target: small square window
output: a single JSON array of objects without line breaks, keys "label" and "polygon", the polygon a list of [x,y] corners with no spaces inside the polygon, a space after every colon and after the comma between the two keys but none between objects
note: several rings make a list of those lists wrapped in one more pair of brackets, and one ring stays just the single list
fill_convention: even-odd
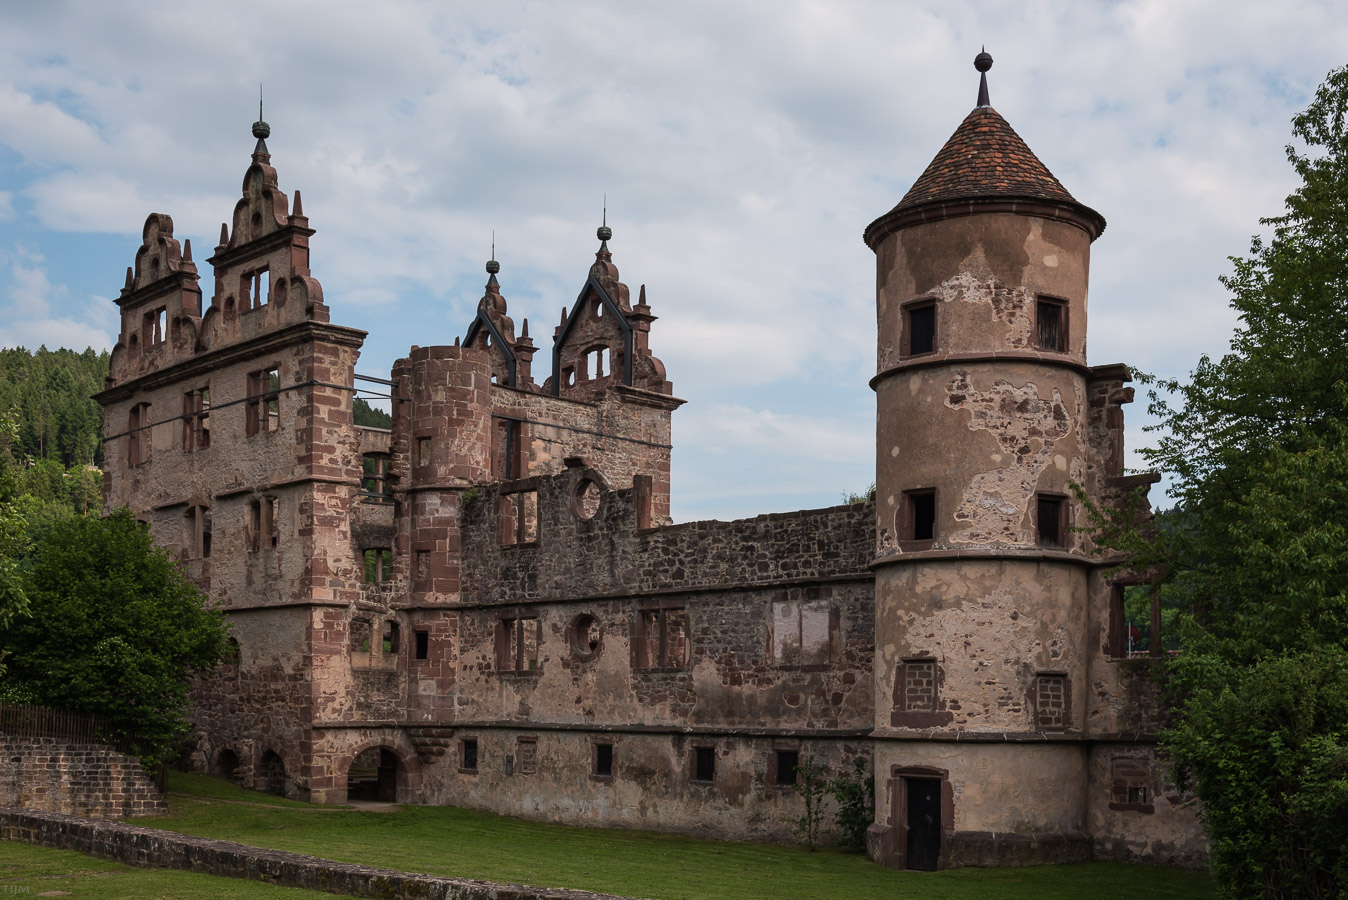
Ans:
[{"label": "small square window", "polygon": [[459,768],[461,772],[476,772],[478,768],[478,741],[474,738],[468,738],[460,740],[460,763]]},{"label": "small square window", "polygon": [[711,747],[695,747],[694,752],[694,781],[709,783],[714,782],[715,770],[715,750]]},{"label": "small square window", "polygon": [[780,786],[792,786],[796,784],[798,779],[799,751],[795,750],[775,750],[775,785]]},{"label": "small square window", "polygon": [[1036,344],[1039,349],[1055,352],[1067,352],[1067,305],[1061,301],[1041,298],[1036,302]]},{"label": "small square window", "polygon": [[420,660],[427,660],[429,657],[429,632],[424,630],[414,631],[415,651],[415,659]]},{"label": "small square window", "polygon": [[934,352],[937,348],[936,319],[936,306],[934,301],[923,300],[904,307],[903,333],[901,343],[901,356],[915,356]]},{"label": "small square window", "polygon": [[612,777],[613,771],[613,744],[597,743],[594,747],[594,776],[603,778]]}]

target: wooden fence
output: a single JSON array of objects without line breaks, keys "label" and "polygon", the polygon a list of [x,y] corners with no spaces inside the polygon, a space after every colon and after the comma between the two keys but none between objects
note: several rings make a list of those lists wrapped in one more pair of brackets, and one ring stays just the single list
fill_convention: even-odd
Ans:
[{"label": "wooden fence", "polygon": [[50,737],[80,743],[116,743],[113,730],[104,717],[92,714],[72,712],[34,705],[0,702],[0,734],[16,737]]}]

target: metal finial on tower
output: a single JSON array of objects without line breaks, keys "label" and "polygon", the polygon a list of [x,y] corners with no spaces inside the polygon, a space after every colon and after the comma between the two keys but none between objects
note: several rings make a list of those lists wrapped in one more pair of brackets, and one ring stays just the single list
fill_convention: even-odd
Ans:
[{"label": "metal finial on tower", "polygon": [[976,70],[980,72],[980,84],[977,103],[977,107],[990,107],[990,102],[986,74],[993,64],[993,59],[984,47],[975,58],[974,63]]}]

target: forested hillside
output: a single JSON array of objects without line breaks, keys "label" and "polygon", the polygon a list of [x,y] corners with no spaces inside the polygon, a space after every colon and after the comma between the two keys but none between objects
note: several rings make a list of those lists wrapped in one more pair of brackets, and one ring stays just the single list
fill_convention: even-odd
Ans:
[{"label": "forested hillside", "polygon": [[50,351],[41,346],[34,354],[20,347],[0,350],[0,411],[12,411],[17,417],[18,433],[10,450],[17,463],[27,460],[58,462],[63,469],[90,464],[102,466],[102,409],[90,396],[103,389],[109,366],[109,353],[86,349],[83,353],[65,349]]}]

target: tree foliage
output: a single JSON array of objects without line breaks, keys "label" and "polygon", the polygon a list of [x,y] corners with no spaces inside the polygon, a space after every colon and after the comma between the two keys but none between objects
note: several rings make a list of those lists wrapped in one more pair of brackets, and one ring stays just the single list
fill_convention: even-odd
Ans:
[{"label": "tree foliage", "polygon": [[354,425],[387,429],[392,429],[392,416],[388,413],[371,406],[368,402],[361,398],[356,397],[353,404],[353,415]]},{"label": "tree foliage", "polygon": [[867,831],[874,819],[874,776],[867,771],[867,760],[861,756],[853,759],[853,772],[845,771],[829,783],[829,791],[838,803],[834,821],[840,831],[839,846],[853,850],[864,850]]},{"label": "tree foliage", "polygon": [[1303,184],[1288,199],[1284,215],[1262,221],[1273,230],[1268,242],[1257,238],[1223,281],[1240,321],[1229,352],[1217,361],[1204,356],[1187,380],[1157,381],[1150,409],[1161,418],[1159,443],[1143,455],[1175,476],[1176,514],[1148,535],[1120,527],[1107,535],[1111,544],[1135,552],[1137,565],[1160,573],[1169,604],[1184,608],[1184,650],[1167,672],[1177,715],[1164,737],[1179,776],[1195,784],[1212,847],[1212,866],[1227,897],[1348,897],[1348,445],[1348,185],[1348,68],[1332,71],[1308,108],[1293,120],[1293,133],[1305,146],[1286,151]]},{"label": "tree foliage", "polygon": [[217,665],[225,650],[226,637],[222,614],[205,606],[203,597],[160,548],[154,546],[147,528],[122,509],[105,518],[64,514],[49,519],[34,531],[32,551],[21,561],[30,613],[0,628],[0,645],[9,653],[7,677],[0,692],[13,699],[104,715],[148,765],[157,766],[170,758],[187,725],[182,715],[192,677]]},{"label": "tree foliage", "polygon": [[87,349],[82,352],[66,349],[50,351],[44,346],[32,353],[23,348],[0,349],[0,409],[15,410],[18,415],[13,451],[16,460],[54,460],[67,469],[78,466],[102,464],[103,411],[91,396],[102,390],[109,370],[109,353]]}]

